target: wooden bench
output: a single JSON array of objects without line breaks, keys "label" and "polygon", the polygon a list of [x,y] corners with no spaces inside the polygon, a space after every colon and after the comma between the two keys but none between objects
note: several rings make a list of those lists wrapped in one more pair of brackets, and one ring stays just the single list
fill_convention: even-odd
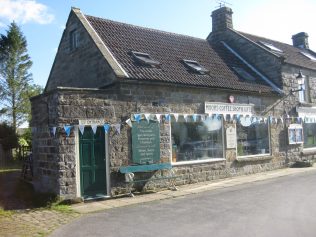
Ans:
[{"label": "wooden bench", "polygon": [[[132,192],[132,190],[133,184],[138,183],[142,183],[153,182],[157,180],[161,180],[166,179],[170,180],[169,186],[168,188],[174,191],[178,190],[175,185],[175,180],[177,177],[172,169],[172,167],[171,163],[159,163],[159,164],[137,165],[128,166],[122,167],[119,169],[121,173],[125,174],[125,179],[127,194],[132,197],[134,196]],[[167,173],[167,175],[156,177],[151,177],[147,179],[135,179],[135,174],[133,173],[142,172],[147,172],[156,171],[159,170],[165,170]]]}]

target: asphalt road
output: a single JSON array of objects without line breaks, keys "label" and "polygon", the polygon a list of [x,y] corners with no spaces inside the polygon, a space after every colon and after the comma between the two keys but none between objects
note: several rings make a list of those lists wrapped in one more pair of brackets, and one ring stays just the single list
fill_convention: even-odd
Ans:
[{"label": "asphalt road", "polygon": [[57,237],[84,236],[129,237],[146,237],[157,236],[171,237],[175,236],[188,237],[212,236],[219,237],[227,236],[244,237],[316,237],[316,172],[305,173],[287,176],[266,181],[257,182],[245,185],[240,185],[219,190],[205,192],[194,195],[142,204],[113,209],[99,213],[87,215],[55,231],[51,236]]}]

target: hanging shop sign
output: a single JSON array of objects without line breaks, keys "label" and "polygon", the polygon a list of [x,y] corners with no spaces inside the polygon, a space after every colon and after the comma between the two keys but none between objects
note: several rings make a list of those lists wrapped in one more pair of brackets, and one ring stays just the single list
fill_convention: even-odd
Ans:
[{"label": "hanging shop sign", "polygon": [[205,113],[210,114],[221,114],[228,115],[226,114],[232,115],[236,115],[251,116],[253,113],[253,109],[254,105],[250,104],[245,104],[227,103],[209,102],[205,102]]},{"label": "hanging shop sign", "polygon": [[289,144],[299,144],[303,143],[303,129],[301,124],[290,124],[290,126],[288,128],[288,134]]},{"label": "hanging shop sign", "polygon": [[80,120],[79,121],[79,125],[102,125],[106,123],[106,120],[104,119],[82,119]]},{"label": "hanging shop sign", "polygon": [[226,146],[228,149],[232,148],[236,148],[236,139],[237,141],[236,134],[236,127],[234,126],[228,126],[230,127],[226,128]]},{"label": "hanging shop sign", "polygon": [[132,156],[134,164],[147,164],[158,163],[160,160],[160,138],[159,123],[155,121],[140,120],[139,122],[136,121],[132,123]]}]

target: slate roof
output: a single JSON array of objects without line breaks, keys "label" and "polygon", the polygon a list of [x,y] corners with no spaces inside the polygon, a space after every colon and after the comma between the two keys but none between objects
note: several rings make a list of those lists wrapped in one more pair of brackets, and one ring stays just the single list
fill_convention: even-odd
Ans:
[{"label": "slate roof", "polygon": [[[86,18],[108,48],[118,62],[127,73],[130,79],[149,81],[156,81],[180,84],[191,86],[197,86],[228,89],[255,92],[270,93],[274,92],[272,88],[235,56],[226,49],[222,44],[212,45],[206,40],[188,36],[161,31],[108,20],[86,15]],[[132,51],[147,53],[155,60],[159,61],[161,64],[159,68],[142,66],[135,61],[130,53]],[[188,70],[181,61],[184,59],[197,61],[203,66],[210,71],[209,74],[203,75]],[[253,82],[246,81],[235,72],[231,67],[241,67],[257,79]]]},{"label": "slate roof", "polygon": [[288,44],[277,41],[262,37],[253,35],[248,33],[238,32],[247,38],[261,45],[260,42],[261,41],[269,43],[283,51],[283,53],[276,53],[279,55],[284,57],[284,62],[311,69],[316,70],[316,61],[313,61],[308,58],[301,53],[301,52],[305,52],[312,55],[312,56],[316,57],[316,55],[314,51],[299,48]]}]

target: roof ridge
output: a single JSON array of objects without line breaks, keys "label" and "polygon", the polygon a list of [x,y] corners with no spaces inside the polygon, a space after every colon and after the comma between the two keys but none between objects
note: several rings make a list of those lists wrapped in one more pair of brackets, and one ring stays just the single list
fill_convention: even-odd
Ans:
[{"label": "roof ridge", "polygon": [[278,40],[271,39],[266,37],[253,34],[245,32],[240,31],[236,31],[240,33],[240,34],[244,34],[260,38],[270,40],[268,41],[272,41],[283,44],[290,46],[294,48],[298,48],[288,43],[282,42]]},{"label": "roof ridge", "polygon": [[136,28],[150,31],[154,32],[161,33],[169,35],[180,36],[188,38],[190,38],[207,42],[207,39],[205,39],[188,35],[183,34],[179,33],[170,32],[168,31],[151,28],[148,27],[131,24],[109,19],[99,17],[83,14],[87,17],[89,17],[97,19],[104,21],[112,22],[113,23],[127,26]]}]

